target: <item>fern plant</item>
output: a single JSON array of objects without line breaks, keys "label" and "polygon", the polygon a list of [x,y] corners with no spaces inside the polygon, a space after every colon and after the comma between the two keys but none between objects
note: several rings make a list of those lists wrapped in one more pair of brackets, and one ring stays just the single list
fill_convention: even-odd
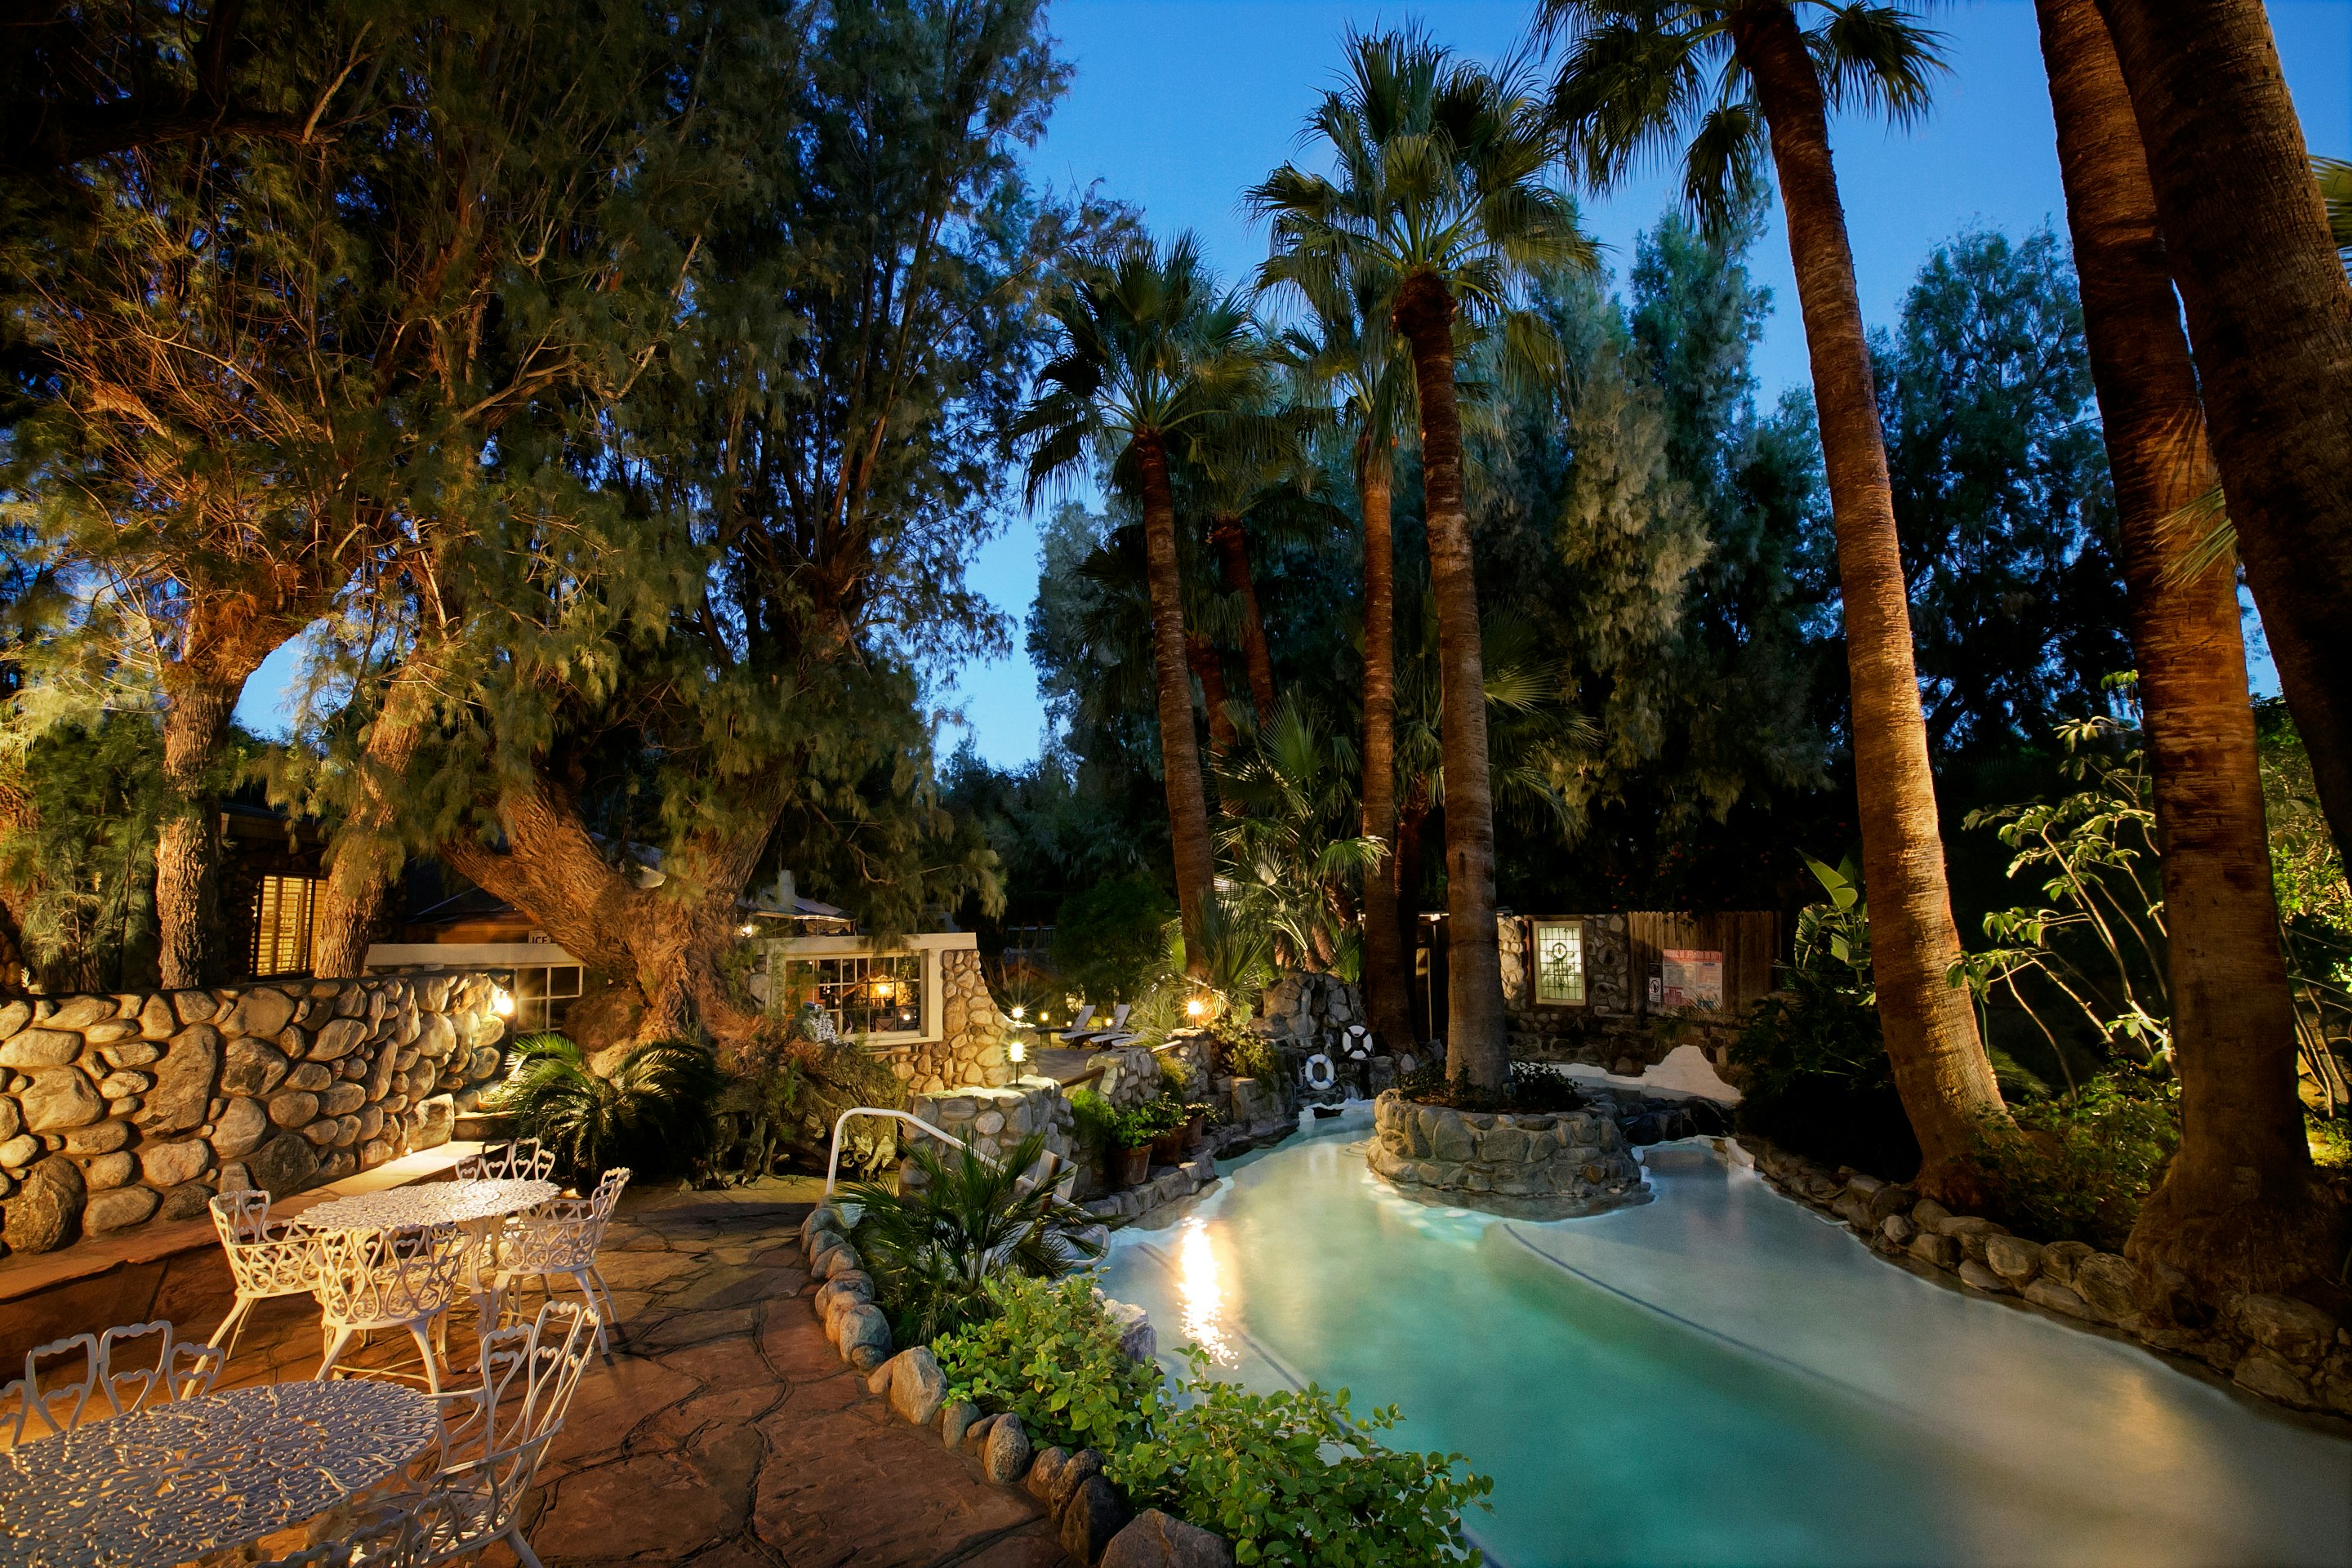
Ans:
[{"label": "fern plant", "polygon": [[726,1081],[710,1051],[698,1044],[673,1039],[641,1044],[628,1052],[607,1078],[590,1069],[577,1046],[560,1035],[541,1035],[519,1042],[520,1063],[500,1104],[515,1118],[519,1131],[556,1153],[560,1169],[568,1178],[591,1183],[607,1168],[623,1165],[642,1173],[678,1171],[703,1153],[712,1142],[714,1110]]},{"label": "fern plant", "polygon": [[854,1237],[898,1344],[924,1343],[994,1314],[988,1282],[1011,1276],[1052,1279],[1100,1256],[1103,1246],[1086,1233],[1095,1222],[1086,1212],[1056,1196],[1050,1184],[1023,1178],[1045,1153],[1044,1139],[1033,1133],[995,1165],[966,1149],[949,1161],[929,1144],[917,1145],[908,1154],[919,1177],[911,1191],[895,1192],[874,1182],[856,1184],[847,1190],[863,1211]]}]

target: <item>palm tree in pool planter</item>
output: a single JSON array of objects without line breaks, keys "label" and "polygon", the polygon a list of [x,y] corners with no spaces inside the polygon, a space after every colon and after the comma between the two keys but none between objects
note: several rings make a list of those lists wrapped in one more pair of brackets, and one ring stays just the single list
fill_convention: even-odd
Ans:
[{"label": "palm tree in pool planter", "polygon": [[1027,478],[1030,499],[1073,473],[1092,449],[1108,456],[1113,482],[1138,498],[1143,518],[1157,710],[1180,910],[1190,966],[1199,974],[1203,908],[1213,895],[1214,860],[1193,719],[1171,466],[1212,419],[1250,400],[1265,380],[1249,310],[1238,294],[1220,289],[1200,260],[1196,241],[1187,233],[1163,247],[1138,239],[1105,268],[1072,277],[1050,307],[1064,337],[1060,351],[1041,373],[1042,390],[1015,424],[1016,434],[1028,447]]},{"label": "palm tree in pool planter", "polygon": [[1449,937],[1449,1077],[1486,1090],[1507,1082],[1508,1058],[1495,913],[1495,832],[1472,548],[1464,500],[1462,426],[1455,382],[1458,340],[1481,327],[1500,331],[1518,352],[1504,357],[1519,365],[1554,363],[1535,316],[1514,308],[1530,273],[1596,259],[1565,195],[1544,181],[1549,155],[1539,107],[1515,66],[1495,72],[1457,58],[1417,31],[1349,37],[1348,82],[1327,95],[1307,122],[1336,166],[1331,177],[1285,164],[1249,194],[1253,209],[1274,219],[1272,277],[1323,264],[1354,267],[1383,284],[1380,302],[1411,357],[1420,425],[1426,528],[1441,647]]},{"label": "palm tree in pool planter", "polygon": [[1831,108],[1879,108],[1899,122],[1924,110],[1938,60],[1933,37],[1890,5],[1803,0],[1665,4],[1665,0],[1546,0],[1538,28],[1566,49],[1553,87],[1552,113],[1571,163],[1598,188],[1614,184],[1640,153],[1674,142],[1685,144],[1685,200],[1704,223],[1724,225],[1769,155],[1780,193],[1807,339],[1832,512],[1852,688],[1853,739],[1880,1015],[1896,1087],[1923,1152],[1922,1184],[1948,1198],[1974,1196],[1976,1141],[2007,1117],[1967,994],[1949,980],[1962,952],[1952,916],[1882,426],[1827,127]]}]

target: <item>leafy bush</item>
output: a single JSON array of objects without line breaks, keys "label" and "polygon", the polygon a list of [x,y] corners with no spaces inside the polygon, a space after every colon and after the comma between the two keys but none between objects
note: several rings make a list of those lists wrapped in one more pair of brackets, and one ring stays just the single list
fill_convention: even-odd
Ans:
[{"label": "leafy bush", "polygon": [[1163,944],[1162,929],[1176,911],[1173,900],[1149,876],[1135,873],[1098,882],[1066,899],[1056,912],[1051,950],[1054,965],[1065,985],[1097,1002],[1135,998],[1159,968]]},{"label": "leafy bush", "polygon": [[1420,1103],[1468,1110],[1542,1113],[1575,1110],[1588,1104],[1588,1099],[1570,1074],[1553,1063],[1513,1062],[1506,1086],[1498,1092],[1484,1091],[1467,1084],[1456,1084],[1448,1079],[1441,1064],[1432,1063],[1396,1079],[1396,1088],[1403,1098]]},{"label": "leafy bush", "polygon": [[1132,1363],[1119,1349],[1119,1330],[1108,1320],[1086,1275],[1051,1282],[1020,1275],[989,1279],[984,1289],[995,1314],[940,1338],[932,1348],[950,1382],[950,1397],[970,1399],[986,1411],[1015,1413],[1034,1441],[1074,1448],[1088,1446],[1108,1454],[1143,1438],[1161,1407],[1161,1376],[1156,1363]]},{"label": "leafy bush", "polygon": [[1068,1098],[1072,1109],[1076,1141],[1081,1152],[1095,1160],[1103,1160],[1117,1144],[1118,1113],[1099,1093],[1088,1089],[1072,1090]]},{"label": "leafy bush", "polygon": [[1189,1118],[1189,1112],[1181,1102],[1170,1098],[1160,1098],[1129,1108],[1116,1114],[1113,1134],[1115,1144],[1121,1149],[1139,1147],[1183,1125]]},{"label": "leafy bush", "polygon": [[1106,1472],[1139,1507],[1149,1501],[1232,1541],[1238,1563],[1342,1568],[1475,1563],[1481,1560],[1461,1531],[1461,1511],[1492,1491],[1492,1479],[1469,1469],[1465,1456],[1391,1449],[1379,1439],[1400,1417],[1392,1405],[1357,1418],[1344,1389],[1333,1394],[1311,1384],[1306,1391],[1262,1394],[1207,1376],[1205,1355],[1190,1348],[1194,1372],[1184,1386],[1192,1402],[1162,1412],[1143,1439],[1111,1451]]},{"label": "leafy bush", "polygon": [[1282,1072],[1279,1058],[1270,1042],[1260,1037],[1241,1031],[1231,1037],[1219,1031],[1216,1037],[1226,1070],[1230,1076],[1268,1081],[1277,1079]]},{"label": "leafy bush", "polygon": [[1082,1209],[1060,1200],[1048,1184],[1024,1183],[1021,1176],[1044,1154],[1044,1140],[1034,1133],[1013,1150],[1000,1167],[966,1150],[945,1161],[929,1143],[916,1144],[908,1154],[921,1179],[913,1192],[899,1193],[876,1184],[857,1184],[848,1192],[864,1208],[854,1236],[898,1344],[925,1342],[994,1313],[990,1285],[1009,1275],[1052,1279],[1100,1254],[1101,1245],[1082,1234],[1095,1223]]},{"label": "leafy bush", "polygon": [[2077,1239],[2108,1250],[2120,1250],[2146,1197],[2179,1142],[2175,1094],[2171,1086],[2132,1074],[2101,1076],[2062,1098],[2015,1104],[2011,1111],[2024,1137],[1987,1138],[1980,1144],[1979,1162],[1996,1184],[2001,1214],[2032,1234],[2051,1240]]},{"label": "leafy bush", "polygon": [[607,1168],[625,1165],[642,1174],[682,1171],[703,1154],[713,1140],[714,1110],[726,1081],[709,1049],[675,1038],[639,1045],[626,1054],[608,1078],[593,1073],[570,1039],[552,1034],[530,1037],[520,1043],[520,1063],[499,1104],[514,1116],[520,1133],[555,1152],[560,1171],[570,1180],[591,1184]]}]

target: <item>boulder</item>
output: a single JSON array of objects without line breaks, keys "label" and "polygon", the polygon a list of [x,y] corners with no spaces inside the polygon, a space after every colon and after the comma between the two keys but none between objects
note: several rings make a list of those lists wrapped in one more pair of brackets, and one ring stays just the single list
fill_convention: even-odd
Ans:
[{"label": "boulder", "polygon": [[2012,1287],[2021,1289],[2040,1272],[2044,1245],[2027,1238],[2011,1236],[1986,1237],[1986,1267]]},{"label": "boulder", "polygon": [[293,1018],[297,1005],[296,1000],[273,987],[257,986],[246,991],[237,1000],[220,1026],[223,1033],[266,1037],[278,1035]]},{"label": "boulder", "polygon": [[1951,1211],[1935,1199],[1921,1199],[1912,1209],[1911,1215],[1914,1222],[1921,1230],[1939,1234],[1942,1222],[1952,1217]]},{"label": "boulder", "polygon": [[967,1400],[953,1400],[943,1405],[940,1417],[940,1429],[943,1447],[950,1450],[959,1448],[969,1427],[981,1417],[982,1413],[977,1405]]},{"label": "boulder", "polygon": [[1119,1333],[1119,1352],[1130,1362],[1139,1365],[1152,1363],[1157,1356],[1156,1332],[1143,1307],[1104,1298],[1100,1303],[1108,1319]]},{"label": "boulder", "polygon": [[893,1410],[904,1420],[912,1426],[926,1426],[934,1422],[946,1401],[947,1381],[929,1347],[917,1345],[894,1357],[895,1372],[888,1391]]},{"label": "boulder", "polygon": [[1038,1495],[1049,1513],[1058,1517],[1076,1490],[1090,1477],[1101,1475],[1104,1470],[1104,1457],[1093,1448],[1082,1448],[1069,1454],[1049,1483]]},{"label": "boulder", "polygon": [[1907,1249],[1910,1255],[1925,1262],[1946,1268],[1955,1268],[1963,1257],[1960,1242],[1956,1238],[1923,1230],[1911,1238]]},{"label": "boulder", "polygon": [[1073,1491],[1061,1514],[1059,1540],[1064,1551],[1081,1563],[1097,1564],[1112,1541],[1129,1521],[1129,1512],[1108,1480],[1097,1474],[1088,1478]]},{"label": "boulder", "polygon": [[319,1029],[308,1053],[310,1061],[335,1061],[346,1057],[367,1039],[368,1026],[356,1019],[339,1018],[328,1023]]},{"label": "boulder", "polygon": [[120,1230],[143,1222],[153,1215],[161,1201],[156,1192],[142,1186],[125,1186],[90,1195],[85,1205],[81,1222],[86,1232],[99,1234]]},{"label": "boulder", "polygon": [[2307,1382],[2294,1369],[2268,1350],[2255,1349],[2237,1363],[2231,1381],[2262,1396],[2294,1405],[2307,1407],[2316,1403]]},{"label": "boulder", "polygon": [[282,1091],[299,1091],[318,1094],[329,1089],[336,1080],[333,1071],[325,1065],[305,1061],[294,1066],[281,1085]]},{"label": "boulder", "polygon": [[2072,1286],[2075,1269],[2081,1260],[2093,1255],[2095,1249],[2082,1242],[2070,1240],[2051,1244],[2044,1248],[2042,1262],[2042,1274],[2060,1285]]},{"label": "boulder", "polygon": [[173,1038],[154,1069],[156,1082],[136,1120],[149,1133],[168,1133],[191,1131],[209,1119],[207,1112],[214,1094],[221,1059],[221,1035],[209,1026],[200,1025],[186,1028]]},{"label": "boulder", "polygon": [[64,1152],[79,1156],[110,1153],[123,1148],[131,1142],[131,1129],[127,1122],[114,1119],[67,1131],[64,1136]]},{"label": "boulder", "polygon": [[270,1122],[260,1100],[240,1096],[233,1099],[215,1123],[211,1142],[216,1152],[225,1158],[241,1156],[257,1148],[269,1134]]},{"label": "boulder", "polygon": [[1052,1500],[1055,1481],[1071,1457],[1068,1451],[1057,1446],[1049,1446],[1036,1454],[1024,1483],[1025,1489],[1031,1495],[1045,1504],[1049,1514],[1056,1512]]},{"label": "boulder", "polygon": [[880,1310],[869,1304],[858,1304],[846,1309],[838,1315],[840,1324],[838,1346],[842,1358],[859,1372],[870,1372],[889,1357],[891,1351],[891,1336],[887,1321]]},{"label": "boulder", "polygon": [[0,1005],[0,1039],[6,1038],[26,1026],[33,1017],[33,1008],[30,1003],[23,1000],[17,1000]]},{"label": "boulder", "polygon": [[91,1193],[127,1185],[139,1175],[140,1161],[130,1152],[119,1151],[96,1156],[89,1162],[83,1172],[86,1188]]},{"label": "boulder", "polygon": [[866,1378],[865,1384],[867,1394],[879,1396],[887,1396],[895,1375],[898,1358],[894,1357],[875,1368]]},{"label": "boulder", "polygon": [[205,1215],[215,1192],[212,1187],[202,1182],[189,1182],[164,1194],[157,1217],[163,1221],[174,1221],[196,1218]]},{"label": "boulder", "polygon": [[1887,1241],[1898,1247],[1906,1247],[1918,1233],[1917,1228],[1906,1214],[1897,1213],[1885,1216],[1878,1228]]},{"label": "boulder", "polygon": [[1971,1258],[1964,1258],[1958,1267],[1958,1275],[1963,1283],[1974,1289],[1989,1293],[1999,1294],[2011,1293],[2011,1287],[1998,1274],[1985,1265]]},{"label": "boulder", "polygon": [[270,1121],[280,1128],[299,1129],[317,1121],[320,1104],[316,1094],[300,1090],[288,1090],[272,1097],[268,1102],[268,1112]]},{"label": "boulder", "polygon": [[1032,1451],[1029,1440],[1017,1416],[1006,1413],[992,1424],[982,1452],[982,1468],[989,1480],[999,1485],[1008,1485],[1020,1479],[1030,1467]]},{"label": "boulder", "polygon": [[181,991],[171,994],[170,1000],[173,1012],[182,1026],[210,1022],[220,1011],[220,1004],[211,994],[201,991]]},{"label": "boulder", "polygon": [[285,1055],[265,1041],[240,1037],[227,1045],[220,1087],[228,1093],[256,1097],[265,1097],[285,1079],[290,1066]]},{"label": "boulder", "polygon": [[5,1142],[17,1136],[22,1131],[22,1115],[16,1100],[0,1094],[0,1142]]},{"label": "boulder", "polygon": [[366,1101],[365,1089],[362,1084],[345,1081],[334,1084],[320,1099],[320,1110],[323,1115],[337,1117],[355,1115]]},{"label": "boulder", "polygon": [[2293,1298],[2254,1293],[2240,1299],[2235,1309],[2239,1324],[2256,1342],[2286,1362],[2305,1365],[2315,1363],[2333,1348],[2337,1328],[2335,1319],[2320,1308]]},{"label": "boulder", "polygon": [[1466,1163],[1476,1158],[1477,1145],[1475,1136],[1458,1113],[1448,1110],[1440,1112],[1432,1130],[1430,1142],[1433,1159],[1445,1163]]},{"label": "boulder", "polygon": [[142,1173],[146,1184],[160,1190],[177,1186],[199,1176],[212,1163],[212,1149],[200,1138],[178,1142],[146,1144],[141,1150]]},{"label": "boulder", "polygon": [[145,997],[138,1016],[139,1034],[150,1041],[167,1039],[179,1026],[167,998],[159,994]]},{"label": "boulder", "polygon": [[43,1022],[47,1026],[63,1030],[79,1030],[96,1023],[112,1019],[116,1013],[116,1005],[110,999],[93,995],[70,996],[60,1002],[53,1014]]},{"label": "boulder", "polygon": [[82,1035],[65,1029],[37,1027],[23,1030],[0,1046],[0,1066],[19,1070],[64,1066],[75,1061],[85,1047]]},{"label": "boulder", "polygon": [[38,1253],[53,1250],[75,1238],[88,1192],[80,1171],[67,1160],[55,1157],[41,1161],[26,1171],[15,1194],[0,1210],[0,1238],[12,1253]]},{"label": "boulder", "polygon": [[285,1132],[265,1145],[246,1162],[252,1182],[276,1200],[303,1189],[319,1170],[319,1156],[310,1142],[298,1133]]},{"label": "boulder", "polygon": [[1235,1560],[1230,1544],[1222,1537],[1153,1509],[1138,1516],[1113,1538],[1101,1558],[1101,1568],[1233,1568]]},{"label": "boulder", "polygon": [[2141,1289],[2141,1274],[2137,1265],[2117,1255],[2095,1252],[2076,1263],[2071,1285],[2076,1293],[2110,1322],[2128,1316],[2137,1310]]},{"label": "boulder", "polygon": [[2079,1319],[2095,1321],[2097,1314],[2071,1287],[2056,1282],[2045,1273],[2024,1287],[2021,1293],[2026,1300],[2051,1310]]},{"label": "boulder", "polygon": [[88,1125],[104,1119],[107,1104],[98,1094],[87,1077],[76,1068],[63,1066],[33,1073],[31,1083],[18,1096],[26,1130],[34,1133],[58,1131]]}]

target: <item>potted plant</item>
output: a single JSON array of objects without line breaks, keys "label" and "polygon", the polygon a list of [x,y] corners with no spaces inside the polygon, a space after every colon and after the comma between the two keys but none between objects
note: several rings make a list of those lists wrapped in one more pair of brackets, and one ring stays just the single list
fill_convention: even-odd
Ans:
[{"label": "potted plant", "polygon": [[1128,1187],[1140,1184],[1149,1179],[1156,1130],[1138,1109],[1118,1112],[1113,1126],[1112,1176],[1118,1186]]},{"label": "potted plant", "polygon": [[1182,1162],[1186,1144],[1186,1114],[1182,1104],[1171,1099],[1160,1099],[1139,1108],[1152,1130],[1152,1158],[1155,1164],[1171,1165]]},{"label": "potted plant", "polygon": [[1196,1152],[1206,1144],[1208,1129],[1219,1119],[1215,1106],[1206,1102],[1193,1102],[1186,1105],[1187,1120],[1184,1130],[1186,1150],[1190,1152]]}]

